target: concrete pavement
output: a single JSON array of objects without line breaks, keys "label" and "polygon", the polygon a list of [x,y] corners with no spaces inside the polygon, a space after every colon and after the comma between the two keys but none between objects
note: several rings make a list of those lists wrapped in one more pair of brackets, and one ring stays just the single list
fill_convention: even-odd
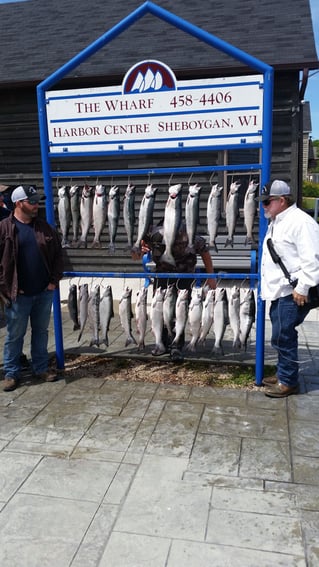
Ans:
[{"label": "concrete pavement", "polygon": [[281,400],[264,397],[261,389],[257,391],[180,386],[115,380],[93,376],[89,371],[81,380],[69,381],[64,377],[55,383],[34,383],[27,375],[23,384],[12,393],[0,393],[0,567],[236,567],[317,567],[319,563],[319,359],[316,312],[300,328],[302,394]]}]

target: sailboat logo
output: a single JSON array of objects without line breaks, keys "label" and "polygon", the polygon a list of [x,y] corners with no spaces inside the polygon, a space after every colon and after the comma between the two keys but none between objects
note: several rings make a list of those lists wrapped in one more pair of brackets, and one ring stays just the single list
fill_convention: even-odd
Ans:
[{"label": "sailboat logo", "polygon": [[132,67],[126,74],[123,81],[123,94],[129,94],[146,93],[156,91],[176,90],[176,79],[174,74],[170,68],[161,62],[154,60],[150,60],[141,62]]}]

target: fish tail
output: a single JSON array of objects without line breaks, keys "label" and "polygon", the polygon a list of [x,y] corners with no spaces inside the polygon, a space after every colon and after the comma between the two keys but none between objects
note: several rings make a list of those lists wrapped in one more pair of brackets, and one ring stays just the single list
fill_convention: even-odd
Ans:
[{"label": "fish tail", "polygon": [[224,246],[225,248],[230,245],[232,248],[233,246],[233,238],[231,237],[229,238],[227,238]]},{"label": "fish tail", "polygon": [[75,324],[74,322],[73,331],[81,329],[80,328],[80,324],[76,322]]},{"label": "fish tail", "polygon": [[172,254],[171,254],[164,252],[160,258],[160,261],[164,262],[173,266],[175,266],[176,265],[174,257],[173,258]]},{"label": "fish tail", "polygon": [[194,245],[192,244],[188,244],[185,250],[186,253],[194,253],[195,251]]},{"label": "fish tail", "polygon": [[134,337],[132,336],[134,335],[130,335],[126,338],[125,347],[126,347],[130,345],[130,344],[134,344],[136,345],[137,343]]}]

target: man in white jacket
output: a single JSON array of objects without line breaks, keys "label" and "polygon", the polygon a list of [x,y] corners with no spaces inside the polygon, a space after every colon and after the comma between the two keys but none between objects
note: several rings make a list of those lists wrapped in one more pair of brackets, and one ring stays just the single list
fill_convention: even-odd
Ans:
[{"label": "man in white jacket", "polygon": [[[270,187],[265,188],[259,199],[264,208],[265,216],[271,220],[264,240],[261,265],[261,298],[271,302],[269,314],[272,326],[271,345],[278,352],[277,375],[262,379],[266,387],[265,394],[271,397],[282,398],[299,392],[298,332],[296,327],[301,324],[309,311],[308,294],[309,288],[319,283],[319,226],[313,218],[296,206],[289,186],[284,180],[274,180]],[[288,270],[292,281],[299,280],[294,288],[284,274],[279,264],[274,262],[266,242],[271,239],[275,250]]]}]

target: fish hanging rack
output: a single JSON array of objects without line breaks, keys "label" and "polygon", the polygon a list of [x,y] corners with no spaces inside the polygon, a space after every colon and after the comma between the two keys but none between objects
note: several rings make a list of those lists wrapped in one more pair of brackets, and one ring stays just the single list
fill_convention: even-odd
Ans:
[{"label": "fish hanging rack", "polygon": [[[207,167],[208,166],[184,168],[184,172],[227,171],[261,170],[261,184],[264,185],[270,178],[272,130],[272,105],[274,74],[273,68],[249,54],[179,17],[150,1],[146,1],[84,49],[73,57],[59,69],[49,76],[37,86],[38,111],[43,175],[47,199],[46,204],[47,219],[51,224],[55,225],[53,199],[51,187],[52,177],[88,177],[115,176],[121,173],[128,175],[137,174],[137,170],[115,170],[111,172],[103,170],[89,172],[85,171],[77,172],[51,172],[51,159],[55,155],[49,153],[48,127],[47,123],[46,92],[93,55],[106,46],[115,38],[145,16],[152,16],[176,28],[185,34],[196,38],[204,43],[212,49],[217,49],[225,55],[233,58],[250,69],[262,74],[264,79],[263,86],[264,103],[263,112],[263,123],[265,127],[261,132],[261,143],[255,146],[262,150],[262,163],[256,164],[234,165]],[[261,386],[263,374],[264,352],[264,329],[265,311],[264,302],[258,300],[257,319],[256,364],[256,384]],[[64,368],[64,355],[62,335],[62,322],[59,291],[57,289],[54,299],[54,316],[57,363],[58,368]],[[139,170],[139,175],[148,175],[152,172],[161,173],[180,173],[182,168],[156,168]],[[260,235],[266,232],[266,220],[260,220],[259,229]],[[259,280],[257,272],[254,277]],[[246,140],[242,140],[244,148]],[[182,156],[183,149],[179,152]],[[259,248],[261,253],[261,242]]]}]

